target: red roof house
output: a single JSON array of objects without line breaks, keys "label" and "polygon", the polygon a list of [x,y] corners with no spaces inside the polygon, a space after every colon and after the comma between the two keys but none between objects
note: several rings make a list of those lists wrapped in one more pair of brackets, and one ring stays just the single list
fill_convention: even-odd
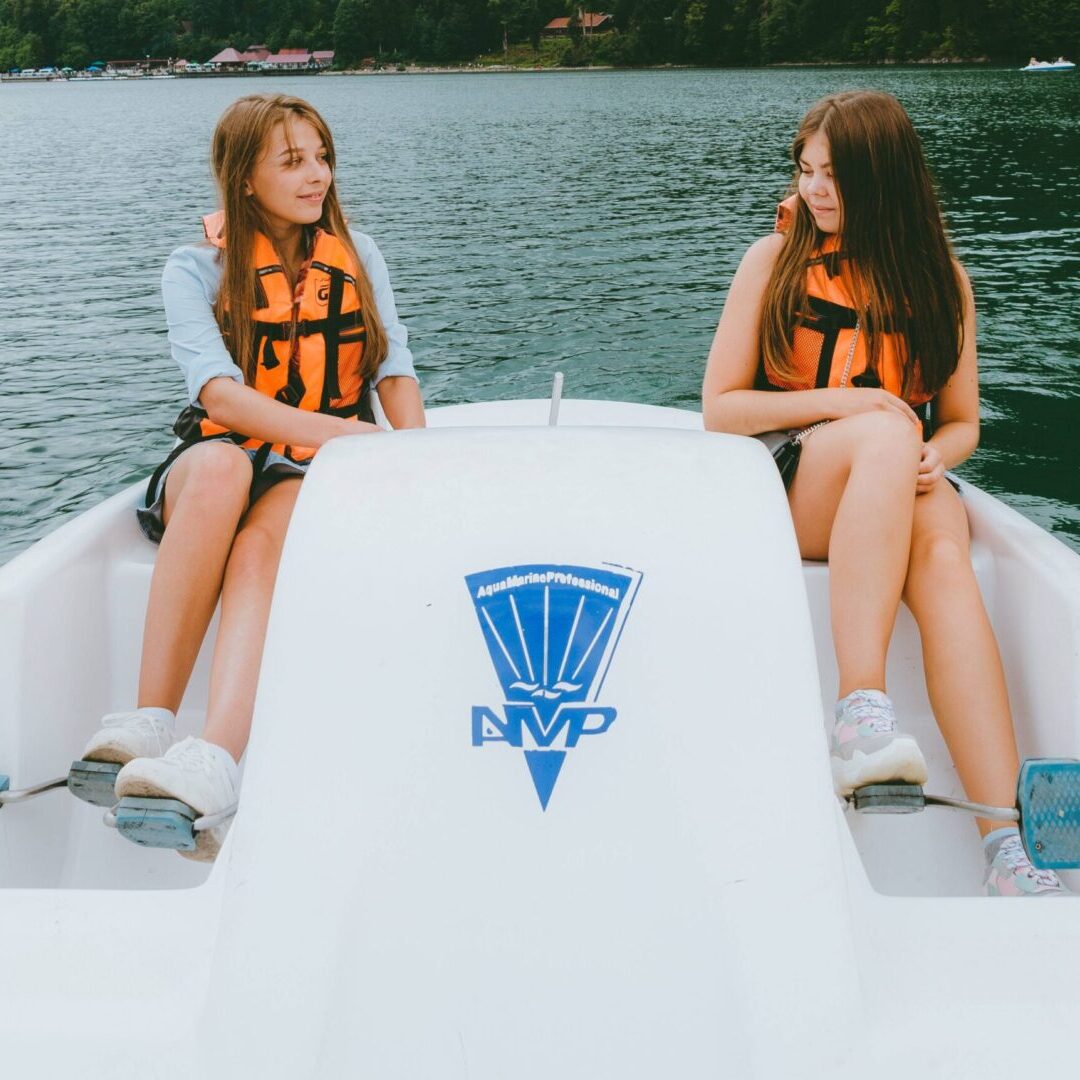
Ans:
[{"label": "red roof house", "polygon": [[223,50],[207,61],[207,64],[211,64],[219,66],[232,65],[244,65],[247,61],[247,56],[230,47]]},{"label": "red roof house", "polygon": [[[585,33],[604,32],[614,29],[614,20],[612,15],[604,13],[583,12],[578,23]],[[549,37],[566,36],[570,33],[571,17],[559,17],[551,20],[543,29],[542,34]]]},{"label": "red roof house", "polygon": [[312,55],[305,49],[284,49],[265,58],[265,63],[278,67],[307,67],[312,61]]}]

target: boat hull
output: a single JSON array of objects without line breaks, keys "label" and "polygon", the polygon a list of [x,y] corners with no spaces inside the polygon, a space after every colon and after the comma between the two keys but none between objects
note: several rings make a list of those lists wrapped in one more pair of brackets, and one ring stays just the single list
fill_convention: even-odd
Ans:
[{"label": "boat hull", "polygon": [[[781,484],[757,441],[701,432],[698,414],[617,403],[563,402],[558,430],[546,427],[547,401],[432,409],[432,431],[335,441],[320,454],[301,492],[275,592],[239,815],[212,868],[132,845],[102,826],[100,812],[60,793],[0,811],[0,942],[10,978],[0,997],[5,1064],[41,1075],[113,1076],[128,1069],[164,1076],[623,1077],[815,1076],[868,1068],[879,1076],[1012,1077],[1017,1062],[993,1028],[1020,1023],[1025,1065],[1059,1069],[1072,1060],[1065,1019],[1078,1005],[1072,975],[1080,945],[1074,902],[1011,904],[978,897],[980,855],[972,824],[958,815],[852,818],[832,795],[824,734],[836,680],[828,631],[828,567],[800,562]],[[137,531],[132,488],[56,532],[0,570],[1,768],[17,785],[66,769],[102,712],[130,705],[154,549]],[[1003,650],[1023,753],[1077,755],[1080,711],[1080,558],[998,501],[964,484],[976,570]],[[903,612],[889,656],[890,690],[927,753],[934,792],[960,794],[926,699],[915,626]],[[208,657],[204,649],[180,718],[186,731],[201,725]]]}]

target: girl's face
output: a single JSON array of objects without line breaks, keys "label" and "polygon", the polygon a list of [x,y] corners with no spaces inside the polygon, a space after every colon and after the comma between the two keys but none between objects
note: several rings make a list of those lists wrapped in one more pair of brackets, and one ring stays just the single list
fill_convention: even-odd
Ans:
[{"label": "girl's face", "polygon": [[324,199],[332,179],[332,172],[326,160],[326,149],[316,129],[309,121],[296,118],[290,124],[291,141],[287,138],[284,123],[276,125],[269,134],[261,155],[245,185],[245,194],[257,200],[267,220],[268,229],[277,237],[285,236],[299,226],[314,224],[321,219]]},{"label": "girl's face", "polygon": [[841,202],[831,166],[829,144],[824,134],[819,130],[808,137],[803,147],[799,161],[800,175],[798,185],[799,194],[811,211],[818,229],[826,233],[835,233],[839,232]]}]

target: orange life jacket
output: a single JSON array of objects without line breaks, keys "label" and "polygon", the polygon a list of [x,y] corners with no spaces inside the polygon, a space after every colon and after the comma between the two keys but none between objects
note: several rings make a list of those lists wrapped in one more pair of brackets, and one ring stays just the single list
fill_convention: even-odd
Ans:
[{"label": "orange life jacket", "polygon": [[[808,309],[797,317],[793,338],[794,377],[786,377],[767,368],[762,357],[755,386],[760,389],[799,390],[839,386],[859,316],[841,273],[844,252],[840,251],[837,237],[831,236],[813,255],[807,263],[806,293]],[[869,336],[865,323],[860,329],[852,359],[847,386],[881,387],[895,395],[902,396],[903,376],[899,335],[887,332],[877,334],[880,345],[877,369],[869,368]],[[777,212],[776,231],[786,232],[790,226],[796,209],[797,194],[781,203]],[[906,399],[911,406],[923,405],[934,396],[926,392],[917,366],[915,377]]]},{"label": "orange life jacket", "polygon": [[[358,268],[349,250],[332,234],[317,228],[297,300],[271,241],[261,233],[256,234],[252,256],[257,276],[257,305],[254,314],[253,352],[257,360],[254,388],[272,398],[301,409],[372,422],[369,385],[360,374],[366,333],[356,281]],[[209,420],[203,410],[191,406],[182,412],[173,429],[185,444],[209,438],[228,437],[242,447],[272,451],[296,462],[310,459],[316,452],[311,448],[268,443],[231,431]],[[220,212],[203,218],[207,239],[218,248],[225,248],[223,233],[224,214]]]}]

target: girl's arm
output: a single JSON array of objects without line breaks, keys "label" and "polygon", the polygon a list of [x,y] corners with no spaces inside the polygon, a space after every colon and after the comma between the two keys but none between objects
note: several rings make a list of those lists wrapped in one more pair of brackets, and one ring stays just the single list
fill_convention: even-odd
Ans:
[{"label": "girl's arm", "polygon": [[776,232],[755,242],[747,251],[735,275],[710,350],[703,388],[704,425],[707,430],[752,435],[767,431],[800,428],[822,419],[834,419],[872,409],[896,410],[914,423],[919,422],[913,410],[899,398],[882,390],[866,388],[822,389],[788,392],[752,390],[760,355],[760,319],[765,290],[784,238]]},{"label": "girl's arm", "polygon": [[383,411],[394,429],[426,427],[422,400],[411,353],[408,347],[408,331],[399,319],[388,270],[384,257],[372,239],[364,234],[353,231],[352,236],[370,279],[375,302],[387,336],[388,351],[377,372],[375,385]]},{"label": "girl's arm", "polygon": [[376,386],[381,406],[387,419],[395,430],[410,428],[422,428],[426,426],[423,404],[418,383],[414,378],[407,376],[388,376],[381,379]]},{"label": "girl's arm", "polygon": [[317,449],[332,438],[343,435],[380,432],[380,428],[374,424],[302,410],[275,400],[249,386],[238,383],[227,377],[214,377],[201,390],[201,403],[211,421],[229,429],[268,443],[283,443],[294,446]]},{"label": "girl's arm", "polygon": [[[202,405],[213,422],[267,442],[280,443],[317,449],[334,436],[378,432],[378,425],[301,410],[274,400],[245,385],[238,384],[228,377],[217,377],[204,385],[201,396]],[[376,387],[384,413],[394,429],[415,428],[426,426],[418,382],[410,376],[388,376],[380,380]]]},{"label": "girl's arm", "polygon": [[957,368],[946,384],[938,393],[935,404],[936,429],[924,448],[917,488],[918,492],[929,491],[947,469],[951,469],[969,457],[979,443],[979,394],[977,364],[975,307],[973,292],[966,272],[956,263],[964,296],[963,343]]}]

